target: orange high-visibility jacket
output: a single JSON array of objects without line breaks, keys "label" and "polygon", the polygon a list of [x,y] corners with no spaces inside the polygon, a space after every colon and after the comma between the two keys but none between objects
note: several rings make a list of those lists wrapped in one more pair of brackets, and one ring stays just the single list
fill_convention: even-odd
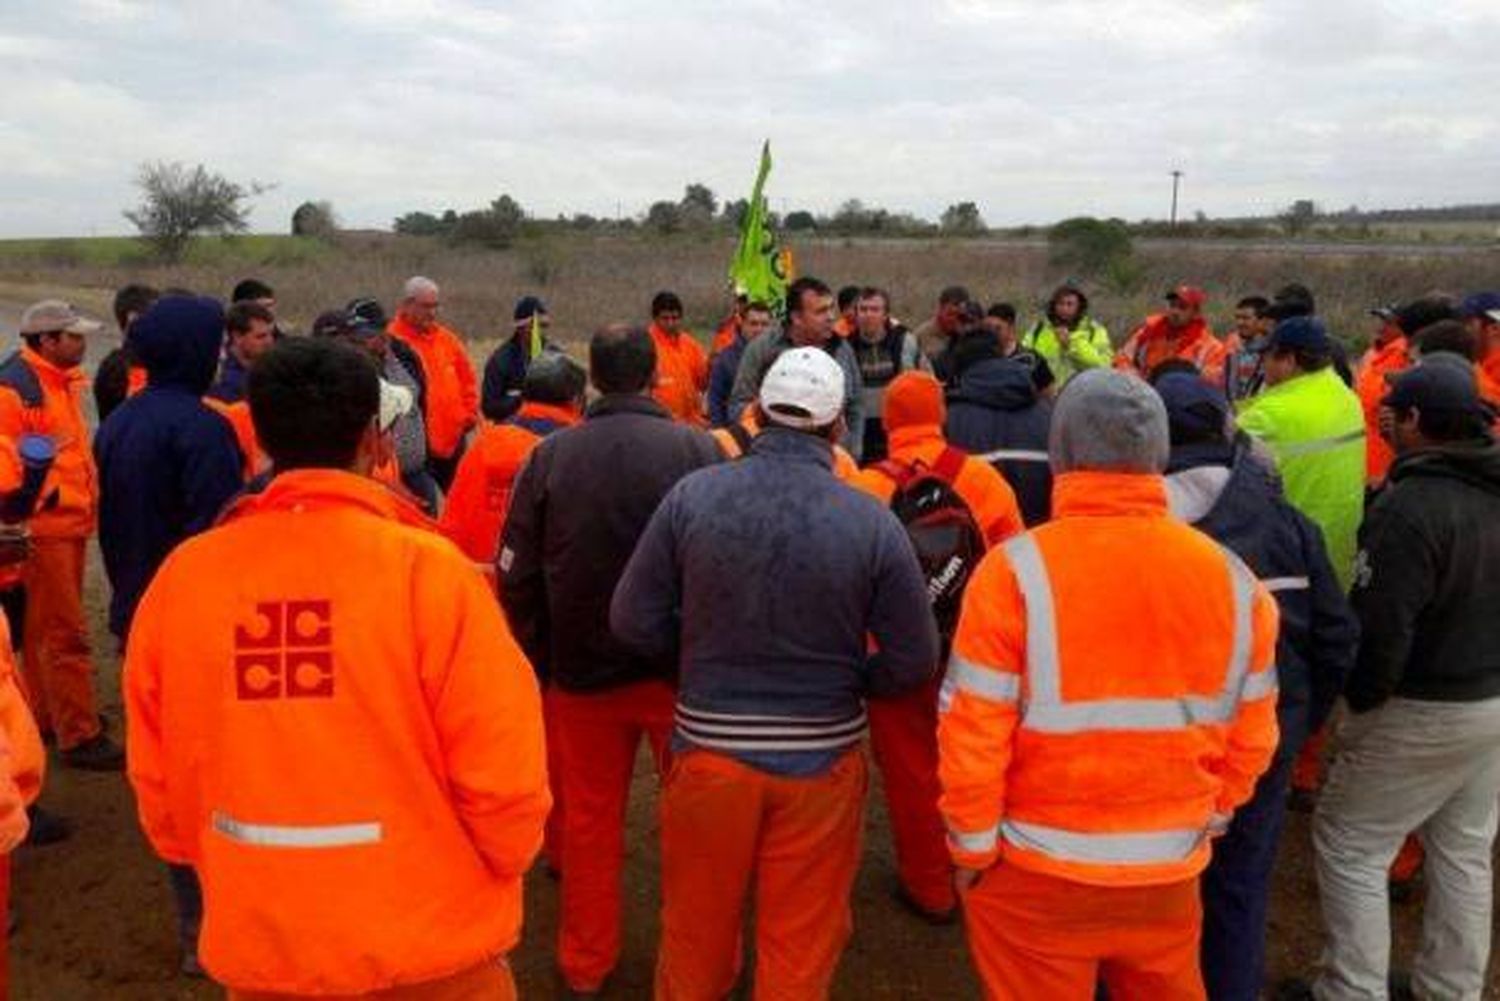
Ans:
[{"label": "orange high-visibility jacket", "polygon": [[[484,423],[460,462],[440,520],[441,529],[473,561],[489,565],[495,560],[514,482],[525,460],[543,436],[521,424],[508,422],[503,424]],[[527,401],[516,413],[515,418],[551,421],[562,426],[578,423],[579,415],[572,408]]]},{"label": "orange high-visibility jacket", "polygon": [[478,421],[479,393],[474,368],[461,339],[449,328],[435,322],[425,330],[419,330],[399,315],[388,324],[388,332],[408,344],[419,355],[426,381],[424,418],[426,422],[429,449],[436,458],[447,459],[454,455],[464,435]]},{"label": "orange high-visibility jacket", "polygon": [[1223,385],[1227,355],[1225,345],[1213,333],[1207,322],[1200,317],[1195,319],[1180,333],[1169,326],[1166,314],[1153,314],[1132,333],[1116,355],[1114,367],[1147,378],[1155,367],[1173,358],[1189,361],[1198,368],[1204,379],[1216,385]]},{"label": "orange high-visibility jacket", "polygon": [[1355,387],[1362,404],[1366,427],[1366,480],[1371,486],[1382,482],[1395,457],[1393,449],[1380,435],[1378,417],[1380,404],[1391,389],[1386,376],[1405,370],[1411,363],[1406,336],[1396,336],[1384,344],[1371,347],[1361,361]]},{"label": "orange high-visibility jacket", "polygon": [[708,386],[709,374],[708,356],[696,339],[685,330],[670,335],[653,322],[649,329],[656,350],[657,362],[656,381],[653,397],[671,412],[674,419],[702,427],[708,426],[702,397]]},{"label": "orange high-visibility jacket", "polygon": [[232,988],[300,994],[360,994],[451,974],[505,952],[517,942],[522,917],[522,877],[540,847],[548,795],[540,701],[535,678],[478,572],[411,508],[374,481],[337,470],[282,472],[261,494],[240,499],[211,530],[180,544],[158,572],[136,613],[127,647],[124,686],[129,727],[128,768],[143,828],[163,859],[194,865],[203,883],[206,909],[199,954],[215,978]]},{"label": "orange high-visibility jacket", "polygon": [[11,636],[5,618],[0,615],[0,855],[7,854],[24,840],[28,830],[26,810],[39,796],[45,772],[45,751],[33,717],[22,693],[11,645]]},{"label": "orange high-visibility jacket", "polygon": [[28,523],[34,537],[83,538],[92,534],[96,528],[98,491],[97,476],[81,400],[90,383],[81,368],[61,369],[27,347],[20,348],[20,357],[36,375],[41,391],[41,407],[28,407],[15,389],[0,384],[0,436],[17,442],[27,432],[51,436],[58,452],[42,491],[43,504]]},{"label": "orange high-visibility jacket", "polygon": [[1164,481],[1158,476],[1074,472],[1056,480],[1052,521],[988,552],[968,586],[941,699],[940,748],[941,809],[949,829],[951,854],[960,866],[983,869],[997,861],[1083,883],[1118,886],[1163,884],[1191,878],[1206,866],[1210,851],[1207,831],[1216,815],[1225,819],[1250,796],[1277,744],[1274,599],[1238,559],[1198,531],[1168,516]]},{"label": "orange high-visibility jacket", "polygon": [[[1014,492],[997,470],[986,462],[966,456],[951,486],[968,507],[988,546],[993,546],[1024,530],[1024,524]],[[902,464],[921,464],[931,468],[947,445],[938,425],[908,425],[889,432],[889,459]],[[862,469],[850,483],[888,504],[895,492],[895,482],[878,465]]]},{"label": "orange high-visibility jacket", "polygon": [[270,468],[270,458],[260,449],[248,403],[244,401],[229,403],[206,395],[201,401],[208,407],[224,416],[231,426],[243,461],[244,479],[248,481],[260,473]]},{"label": "orange high-visibility jacket", "polygon": [[[746,451],[741,439],[748,443],[759,433],[760,427],[753,407],[747,407],[738,424],[743,433],[737,437],[730,427],[713,428],[708,433],[714,438],[725,458],[731,460],[742,457]],[[833,460],[833,471],[836,478],[842,482],[852,484],[859,471],[858,465],[849,452],[837,443],[832,446]]]}]

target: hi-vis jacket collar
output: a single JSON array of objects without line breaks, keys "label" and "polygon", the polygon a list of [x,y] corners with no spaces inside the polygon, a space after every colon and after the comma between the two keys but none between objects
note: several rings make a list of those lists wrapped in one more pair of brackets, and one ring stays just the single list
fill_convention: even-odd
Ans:
[{"label": "hi-vis jacket collar", "polygon": [[1053,494],[1053,519],[1066,517],[1159,515],[1165,518],[1169,512],[1165,477],[1151,474],[1076,471],[1059,475],[1055,480]]},{"label": "hi-vis jacket collar", "polygon": [[376,481],[349,471],[330,469],[300,469],[277,474],[261,493],[242,495],[226,507],[219,520],[220,524],[270,511],[315,510],[338,507],[362,509],[373,515],[407,525],[438,532],[437,525],[415,506]]}]

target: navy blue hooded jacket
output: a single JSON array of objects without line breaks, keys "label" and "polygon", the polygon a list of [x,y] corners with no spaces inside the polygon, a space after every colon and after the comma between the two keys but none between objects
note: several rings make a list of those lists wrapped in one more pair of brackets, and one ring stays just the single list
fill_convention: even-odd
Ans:
[{"label": "navy blue hooded jacket", "polygon": [[948,392],[945,435],[950,443],[993,464],[1014,490],[1025,524],[1030,528],[1045,522],[1050,516],[1052,477],[1048,454],[1051,404],[1040,397],[1033,377],[1033,365],[1015,357],[990,359],[966,366],[956,387]]},{"label": "navy blue hooded jacket", "polygon": [[1278,481],[1241,434],[1234,443],[1182,445],[1173,447],[1167,480],[1173,511],[1238,556],[1276,596],[1281,616],[1276,659],[1279,685],[1278,718],[1281,734],[1278,757],[1294,756],[1307,736],[1325,722],[1355,662],[1359,625],[1332,569],[1319,529],[1284,498]]},{"label": "navy blue hooded jacket", "polygon": [[99,540],[112,591],[109,613],[110,631],[124,640],[138,601],[161,563],[179,542],[211,526],[223,506],[242,486],[242,461],[230,423],[200,400],[214,379],[224,334],[222,307],[210,298],[168,295],[137,320],[131,337],[134,353],[149,375],[146,388],[120,405],[102,425],[94,442],[100,485]]}]

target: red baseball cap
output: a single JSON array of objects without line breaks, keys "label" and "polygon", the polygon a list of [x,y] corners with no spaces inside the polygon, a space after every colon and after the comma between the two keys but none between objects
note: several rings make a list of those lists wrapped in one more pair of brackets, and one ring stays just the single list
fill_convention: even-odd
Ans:
[{"label": "red baseball cap", "polygon": [[1188,285],[1181,285],[1168,291],[1165,297],[1168,302],[1179,302],[1183,305],[1194,308],[1201,308],[1206,301],[1206,293],[1200,288]]}]

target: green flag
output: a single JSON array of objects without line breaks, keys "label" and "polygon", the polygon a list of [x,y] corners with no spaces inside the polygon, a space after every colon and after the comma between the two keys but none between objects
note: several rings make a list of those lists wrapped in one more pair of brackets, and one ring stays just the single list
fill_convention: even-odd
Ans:
[{"label": "green flag", "polygon": [[741,223],[739,242],[729,269],[729,277],[737,295],[744,295],[751,301],[764,302],[779,314],[790,277],[790,254],[778,251],[776,234],[770,225],[763,190],[772,164],[768,139],[763,146],[759,167],[745,215]]}]

